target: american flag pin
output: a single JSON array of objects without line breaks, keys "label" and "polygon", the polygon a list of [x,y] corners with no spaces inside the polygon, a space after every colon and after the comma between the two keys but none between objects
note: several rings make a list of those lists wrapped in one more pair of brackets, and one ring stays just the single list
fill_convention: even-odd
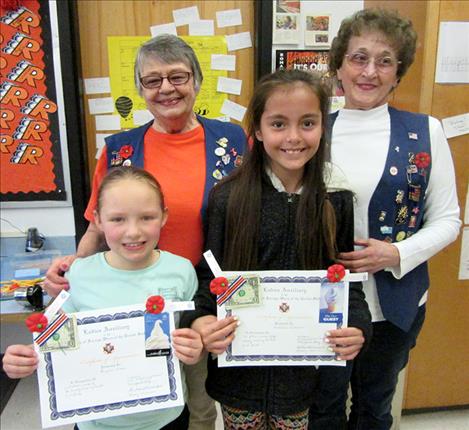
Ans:
[{"label": "american flag pin", "polygon": [[409,132],[408,135],[409,139],[414,140],[418,140],[418,134],[414,132]]}]

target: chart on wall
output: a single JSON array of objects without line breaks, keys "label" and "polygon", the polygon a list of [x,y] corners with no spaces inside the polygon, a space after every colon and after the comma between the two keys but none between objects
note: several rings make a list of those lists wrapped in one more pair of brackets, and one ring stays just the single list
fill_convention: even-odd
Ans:
[{"label": "chart on wall", "polygon": [[1,130],[0,145],[0,183],[1,201],[12,202],[51,200],[66,200],[62,162],[56,80],[57,70],[54,66],[54,50],[51,23],[51,15],[48,1],[30,0],[18,0],[12,1],[2,0],[0,7],[0,99],[1,106],[0,125]]}]

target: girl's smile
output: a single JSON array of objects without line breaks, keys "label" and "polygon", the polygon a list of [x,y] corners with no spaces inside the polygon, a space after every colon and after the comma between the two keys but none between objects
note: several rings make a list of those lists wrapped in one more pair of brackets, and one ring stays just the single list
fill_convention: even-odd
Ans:
[{"label": "girl's smile", "polygon": [[166,210],[161,209],[161,202],[157,192],[147,184],[138,180],[126,179],[111,185],[104,190],[100,211],[96,215],[96,223],[103,232],[110,250],[106,255],[107,262],[115,268],[127,270],[135,270],[147,267],[154,263],[159,255],[155,250],[160,236],[160,232],[166,221],[167,215]]},{"label": "girl's smile", "polygon": [[257,139],[262,142],[269,159],[271,169],[282,182],[288,192],[295,192],[301,185],[305,165],[316,153],[319,147],[322,131],[322,120],[319,99],[311,89],[301,82],[296,84],[281,87],[273,92],[267,100],[260,122],[260,127],[256,134]]}]

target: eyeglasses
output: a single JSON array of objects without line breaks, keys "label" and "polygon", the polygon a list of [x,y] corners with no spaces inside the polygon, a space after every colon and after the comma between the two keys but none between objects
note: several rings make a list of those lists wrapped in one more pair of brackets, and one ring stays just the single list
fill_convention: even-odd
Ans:
[{"label": "eyeglasses", "polygon": [[189,72],[176,72],[166,76],[152,76],[152,75],[139,78],[141,84],[144,88],[149,89],[156,89],[161,87],[163,83],[164,79],[167,79],[170,84],[174,86],[182,85],[187,83],[193,73]]},{"label": "eyeglasses", "polygon": [[387,73],[391,71],[396,65],[401,64],[401,61],[398,61],[393,58],[389,56],[384,56],[376,58],[360,52],[345,55],[350,65],[356,68],[361,70],[368,66],[368,65],[372,59],[375,66],[379,71],[383,73]]}]

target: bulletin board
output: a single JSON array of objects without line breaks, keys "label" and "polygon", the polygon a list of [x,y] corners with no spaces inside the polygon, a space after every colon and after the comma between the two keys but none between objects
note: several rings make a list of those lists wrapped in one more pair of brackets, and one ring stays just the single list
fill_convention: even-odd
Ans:
[{"label": "bulletin board", "polygon": [[259,60],[262,64],[261,74],[269,73],[279,68],[293,68],[312,71],[324,74],[328,72],[328,53],[332,40],[336,35],[342,19],[363,8],[363,0],[357,0],[322,2],[280,0],[260,1],[258,6],[259,10],[258,16],[261,16],[263,32],[269,35],[263,38],[263,47],[258,50]]},{"label": "bulletin board", "polygon": [[58,39],[57,14],[54,2],[40,0],[2,1],[0,21],[1,62],[0,89],[1,114],[0,121],[1,130],[0,173],[1,177],[0,186],[2,206],[7,202],[12,203],[4,207],[25,207],[47,201],[47,205],[70,205],[68,173],[68,164],[64,164],[63,155],[67,153],[64,112],[60,109],[63,104],[63,96]]}]

